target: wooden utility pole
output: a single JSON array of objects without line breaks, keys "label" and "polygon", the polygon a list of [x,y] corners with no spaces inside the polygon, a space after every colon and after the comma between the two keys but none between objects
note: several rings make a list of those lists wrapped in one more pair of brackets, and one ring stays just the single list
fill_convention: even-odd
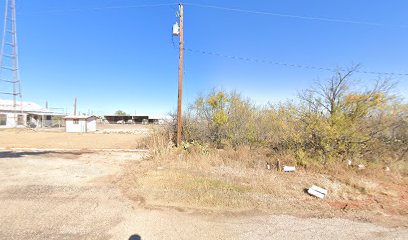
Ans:
[{"label": "wooden utility pole", "polygon": [[179,63],[178,84],[178,101],[177,122],[177,144],[178,148],[181,144],[182,136],[182,88],[183,72],[184,50],[184,12],[183,5],[184,4],[180,3],[180,29],[179,58]]}]

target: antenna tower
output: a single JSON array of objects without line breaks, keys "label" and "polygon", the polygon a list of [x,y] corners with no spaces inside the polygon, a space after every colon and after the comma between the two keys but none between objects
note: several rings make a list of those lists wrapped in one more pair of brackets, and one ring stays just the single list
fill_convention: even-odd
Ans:
[{"label": "antenna tower", "polygon": [[0,54],[0,82],[5,83],[1,85],[0,94],[12,96],[13,98],[13,103],[14,117],[16,121],[17,105],[17,97],[19,98],[22,111],[22,96],[21,91],[19,70],[18,51],[17,37],[16,18],[16,0],[5,0],[4,26],[3,31]]}]

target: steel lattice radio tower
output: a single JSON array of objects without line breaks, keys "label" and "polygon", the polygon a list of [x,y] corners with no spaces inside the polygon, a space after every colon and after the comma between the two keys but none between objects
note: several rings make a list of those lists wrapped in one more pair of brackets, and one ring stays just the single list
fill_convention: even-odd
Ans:
[{"label": "steel lattice radio tower", "polygon": [[18,112],[17,111],[17,99],[18,97],[22,108],[22,101],[21,103],[22,96],[21,91],[19,70],[18,51],[17,37],[16,18],[16,0],[5,0],[4,26],[1,45],[0,56],[0,81],[6,83],[1,85],[0,94],[7,95],[12,95],[13,99],[13,103],[14,113]]}]

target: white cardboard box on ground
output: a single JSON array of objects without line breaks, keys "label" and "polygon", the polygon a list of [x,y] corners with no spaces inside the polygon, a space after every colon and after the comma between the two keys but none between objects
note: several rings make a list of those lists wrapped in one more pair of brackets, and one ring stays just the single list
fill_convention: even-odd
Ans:
[{"label": "white cardboard box on ground", "polygon": [[326,196],[328,191],[325,189],[318,187],[314,185],[312,185],[312,187],[308,189],[308,193],[311,195],[315,196],[322,199]]},{"label": "white cardboard box on ground", "polygon": [[293,172],[297,169],[293,166],[284,166],[283,169],[284,172]]},{"label": "white cardboard box on ground", "polygon": [[328,190],[327,192],[327,190],[314,185],[312,185],[311,189],[312,189],[321,193],[325,195],[327,195]]},{"label": "white cardboard box on ground", "polygon": [[310,188],[309,190],[308,188],[308,192],[309,194],[322,199],[326,196],[325,195],[317,191]]}]

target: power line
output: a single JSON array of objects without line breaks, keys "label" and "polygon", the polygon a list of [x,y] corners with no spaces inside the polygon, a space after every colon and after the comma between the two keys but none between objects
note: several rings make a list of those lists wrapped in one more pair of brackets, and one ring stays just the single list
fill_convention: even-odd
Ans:
[{"label": "power line", "polygon": [[319,17],[314,17],[298,15],[286,14],[276,13],[263,11],[251,10],[236,8],[225,7],[212,5],[207,5],[191,3],[186,3],[185,6],[191,6],[205,8],[221,10],[236,12],[251,14],[266,15],[278,17],[290,18],[306,20],[317,21],[321,21],[339,23],[353,24],[366,25],[381,27],[389,27],[408,28],[408,26],[402,25],[384,24],[375,22],[359,21],[344,19],[331,18]]},{"label": "power line", "polygon": [[96,11],[114,9],[121,9],[142,8],[159,7],[170,6],[174,6],[179,4],[177,3],[164,3],[160,4],[152,4],[132,5],[127,5],[109,6],[103,7],[83,8],[77,8],[60,10],[58,9],[51,10],[26,13],[23,12],[18,14],[25,15],[39,14],[58,13],[73,12],[92,11]]},{"label": "power line", "polygon": [[[254,10],[250,10],[238,8],[234,8],[218,6],[214,5],[209,5],[190,3],[184,3],[184,5],[189,6],[205,8],[236,12],[252,14],[265,15],[279,17],[299,19],[303,20],[318,21],[330,22],[339,23],[354,24],[374,26],[381,27],[387,27],[408,28],[408,26],[404,25],[386,24],[375,22],[359,21],[344,19],[333,18],[317,17],[287,14],[278,13],[262,11]],[[108,6],[104,7],[80,8],[60,10],[58,9],[51,10],[27,13],[18,13],[24,15],[38,14],[57,13],[72,12],[91,11],[95,11],[113,9],[119,9],[142,8],[156,7],[171,6],[176,6],[180,3],[176,2],[172,3],[153,4],[131,5]]]},{"label": "power line", "polygon": [[[189,3],[184,3],[184,5],[205,8],[209,8],[230,11],[253,14],[269,15],[279,17],[293,18],[307,20],[321,21],[343,23],[377,26],[386,27],[394,27],[407,28],[407,26],[401,25],[393,25],[371,22],[357,21],[342,19],[331,18],[313,17],[294,15],[276,13],[261,11],[225,7],[212,5],[208,5]],[[284,63],[269,60],[227,55],[211,51],[197,50],[189,48],[183,48],[187,51],[201,53],[206,55],[210,55],[237,60],[241,60],[258,63],[280,65],[280,66],[300,68],[334,72],[339,71],[346,71],[346,69],[320,67],[308,65]],[[113,9],[145,8],[152,7],[175,6],[180,3],[163,3],[161,4],[126,5],[118,6],[97,7],[84,9],[76,8],[78,9],[54,10],[31,13],[29,14],[55,13],[66,12],[87,11],[92,10],[96,11],[100,10]],[[364,74],[386,75],[393,76],[408,76],[408,73],[381,72],[371,71],[355,71]]]},{"label": "power line", "polygon": [[[286,63],[276,61],[246,57],[231,55],[222,54],[217,52],[187,48],[184,48],[186,51],[203,54],[204,55],[209,55],[218,57],[250,62],[264,64],[278,65],[280,66],[296,68],[314,70],[333,72],[342,71],[347,71],[347,69],[337,68],[332,68],[324,67],[309,65],[298,64]],[[354,72],[365,74],[377,75],[388,76],[402,76],[407,77],[408,73],[383,72],[373,71],[368,71],[358,70]]]}]

